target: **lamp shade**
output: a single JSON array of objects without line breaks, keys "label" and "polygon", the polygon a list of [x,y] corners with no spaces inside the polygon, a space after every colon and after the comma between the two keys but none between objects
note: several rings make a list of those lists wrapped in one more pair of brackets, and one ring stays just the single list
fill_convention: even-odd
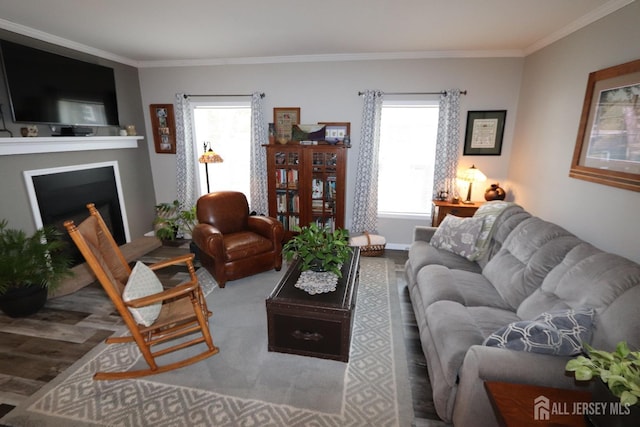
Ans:
[{"label": "lamp shade", "polygon": [[463,172],[463,173],[460,177],[462,180],[473,183],[474,182],[481,182],[486,180],[488,178],[482,172],[473,165],[470,168]]},{"label": "lamp shade", "polygon": [[206,163],[204,164],[213,163],[221,163],[224,161],[220,155],[215,152],[210,148],[202,154],[198,159],[199,163]]}]

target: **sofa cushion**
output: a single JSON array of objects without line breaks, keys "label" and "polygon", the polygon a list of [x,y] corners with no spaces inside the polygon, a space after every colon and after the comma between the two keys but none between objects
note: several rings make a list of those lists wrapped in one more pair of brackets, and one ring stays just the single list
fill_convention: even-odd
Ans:
[{"label": "sofa cushion", "polygon": [[[147,266],[138,260],[133,269],[125,286],[122,298],[125,302],[159,293],[163,291],[162,284],[153,271]],[[129,307],[128,308],[137,323],[146,326],[152,325],[159,316],[162,306],[161,301],[147,306],[137,308]]]},{"label": "sofa cushion", "polygon": [[444,300],[457,302],[465,306],[484,306],[507,309],[511,309],[493,286],[482,274],[461,270],[457,270],[438,265],[429,265],[421,269],[417,276],[417,286],[422,304],[426,307],[435,302]]},{"label": "sofa cushion", "polygon": [[482,273],[494,286],[503,299],[515,310],[523,300],[540,287],[546,275],[563,260],[567,252],[582,241],[564,229],[554,224],[542,220],[536,217],[531,217],[519,223],[503,244],[501,249],[484,267]]},{"label": "sofa cushion", "polygon": [[431,246],[449,251],[471,260],[476,256],[476,242],[483,228],[484,218],[476,217],[463,218],[448,214],[441,223],[435,232],[430,242]]},{"label": "sofa cushion", "polygon": [[510,349],[514,350],[565,356],[571,356],[579,354],[582,350],[582,342],[590,342],[595,309],[584,307],[551,312],[545,312],[533,320],[526,320],[511,323],[493,333],[484,341],[484,345]]}]

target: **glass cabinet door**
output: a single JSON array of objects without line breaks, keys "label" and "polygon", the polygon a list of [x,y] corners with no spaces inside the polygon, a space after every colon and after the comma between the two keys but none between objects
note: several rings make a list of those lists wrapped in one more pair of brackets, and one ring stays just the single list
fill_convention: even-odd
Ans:
[{"label": "glass cabinet door", "polygon": [[300,206],[300,196],[299,192],[300,174],[299,166],[300,162],[300,154],[296,151],[276,151],[274,154],[275,162],[276,212],[277,210],[276,218],[281,222],[286,230],[293,230],[299,226]]},{"label": "glass cabinet door", "polygon": [[337,157],[336,153],[319,151],[321,152],[312,152],[312,169],[311,192],[311,221],[316,223],[319,227],[327,227],[335,231],[336,223],[336,193],[337,177],[336,173]]}]

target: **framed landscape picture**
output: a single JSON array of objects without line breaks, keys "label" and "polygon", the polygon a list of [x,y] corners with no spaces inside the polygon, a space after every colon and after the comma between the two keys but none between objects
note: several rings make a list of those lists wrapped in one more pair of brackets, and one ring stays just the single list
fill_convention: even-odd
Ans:
[{"label": "framed landscape picture", "polygon": [[500,155],[501,153],[506,116],[507,110],[489,110],[487,111],[468,111],[467,120],[464,149],[463,155]]},{"label": "framed landscape picture", "polygon": [[569,176],[575,178],[640,192],[640,59],[590,73],[587,84],[580,123]]}]

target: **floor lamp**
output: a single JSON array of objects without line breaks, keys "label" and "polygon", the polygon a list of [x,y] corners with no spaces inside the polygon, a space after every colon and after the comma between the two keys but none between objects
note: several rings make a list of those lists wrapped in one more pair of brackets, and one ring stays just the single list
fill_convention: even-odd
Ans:
[{"label": "floor lamp", "polygon": [[207,193],[210,193],[210,186],[208,168],[208,164],[213,163],[221,163],[224,161],[221,156],[216,153],[212,150],[210,142],[204,142],[204,153],[199,157],[198,161],[205,164],[205,169],[207,188]]}]

